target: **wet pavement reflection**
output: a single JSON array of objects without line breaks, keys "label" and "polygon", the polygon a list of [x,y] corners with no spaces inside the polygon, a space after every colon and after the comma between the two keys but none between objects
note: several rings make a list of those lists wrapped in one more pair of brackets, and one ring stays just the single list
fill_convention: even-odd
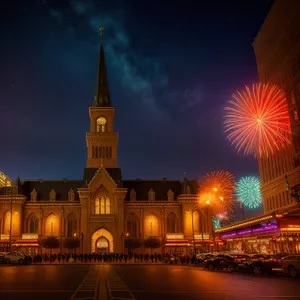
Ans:
[{"label": "wet pavement reflection", "polygon": [[[34,300],[38,299],[47,300],[62,300],[95,295],[94,290],[99,278],[102,286],[108,286],[110,290],[108,294],[112,300],[121,296],[127,299],[148,300],[160,300],[164,299],[180,300],[193,299],[222,300],[233,299],[237,300],[248,299],[300,299],[300,279],[296,279],[272,277],[262,277],[233,273],[206,271],[196,267],[161,265],[115,265],[102,266],[96,265],[42,265],[20,266],[0,266],[0,299],[7,299]],[[102,292],[101,300],[106,300]],[[104,277],[109,281],[104,284]],[[98,270],[102,270],[99,274]]]}]

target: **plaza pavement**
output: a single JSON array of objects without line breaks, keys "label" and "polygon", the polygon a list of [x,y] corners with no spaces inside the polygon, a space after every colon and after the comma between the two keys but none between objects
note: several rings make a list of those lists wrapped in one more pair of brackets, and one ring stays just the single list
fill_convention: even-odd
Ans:
[{"label": "plaza pavement", "polygon": [[0,265],[0,299],[19,300],[35,300],[39,299],[46,300],[81,299],[100,300],[128,300],[132,299],[141,300],[186,300],[193,299],[222,300],[265,299],[269,300],[296,299],[300,300],[300,279],[295,279],[266,276],[259,276],[225,272],[207,271],[190,265],[182,266],[178,265],[154,264],[150,263],[146,264],[136,263],[126,264],[122,263],[108,264],[78,264],[68,264],[45,264],[25,266]]}]

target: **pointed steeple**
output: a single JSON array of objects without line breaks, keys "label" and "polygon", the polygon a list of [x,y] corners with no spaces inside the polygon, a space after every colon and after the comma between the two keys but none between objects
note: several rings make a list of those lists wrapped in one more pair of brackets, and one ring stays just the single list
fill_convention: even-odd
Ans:
[{"label": "pointed steeple", "polygon": [[107,75],[105,63],[104,51],[103,48],[102,37],[104,29],[102,26],[99,30],[100,30],[100,48],[98,66],[97,74],[97,78],[94,97],[94,106],[103,107],[111,106],[109,93]]},{"label": "pointed steeple", "polygon": [[181,194],[190,194],[189,187],[188,178],[187,180],[187,175],[188,174],[184,173],[184,179],[182,185],[182,189]]},{"label": "pointed steeple", "polygon": [[17,180],[16,184],[18,189],[18,194],[22,194],[22,185],[20,177],[20,174],[18,174]]}]

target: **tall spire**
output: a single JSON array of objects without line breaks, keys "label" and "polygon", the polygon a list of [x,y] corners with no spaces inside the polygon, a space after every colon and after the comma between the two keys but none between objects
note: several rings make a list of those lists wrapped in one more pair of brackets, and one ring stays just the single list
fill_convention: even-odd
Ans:
[{"label": "tall spire", "polygon": [[103,33],[104,29],[101,25],[100,29],[100,48],[98,66],[97,74],[97,78],[94,97],[94,106],[104,107],[107,106],[111,106],[109,93],[107,76],[105,62],[103,46]]},{"label": "tall spire", "polygon": [[184,179],[182,185],[182,192],[180,193],[185,194],[189,194],[188,191],[188,184],[187,175],[188,174],[184,173]]}]

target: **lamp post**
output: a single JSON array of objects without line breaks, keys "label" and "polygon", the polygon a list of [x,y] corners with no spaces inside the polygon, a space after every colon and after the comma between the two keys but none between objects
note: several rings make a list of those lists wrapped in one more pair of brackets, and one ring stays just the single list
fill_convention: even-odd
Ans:
[{"label": "lamp post", "polygon": [[62,256],[62,247],[63,231],[63,218],[64,210],[62,206],[61,211],[61,224],[60,228],[61,226],[60,235],[60,253]]},{"label": "lamp post", "polygon": [[[194,255],[196,255],[196,250],[194,232],[194,219],[193,214],[194,216],[194,210],[195,212],[196,208],[193,208],[191,212],[192,226],[192,239],[193,245]],[[203,238],[203,232],[202,234],[202,240]]]},{"label": "lamp post", "polygon": [[12,192],[12,187],[9,188],[10,192],[10,252],[12,252],[12,222],[13,224],[12,220],[13,208],[12,210],[13,206]]}]

